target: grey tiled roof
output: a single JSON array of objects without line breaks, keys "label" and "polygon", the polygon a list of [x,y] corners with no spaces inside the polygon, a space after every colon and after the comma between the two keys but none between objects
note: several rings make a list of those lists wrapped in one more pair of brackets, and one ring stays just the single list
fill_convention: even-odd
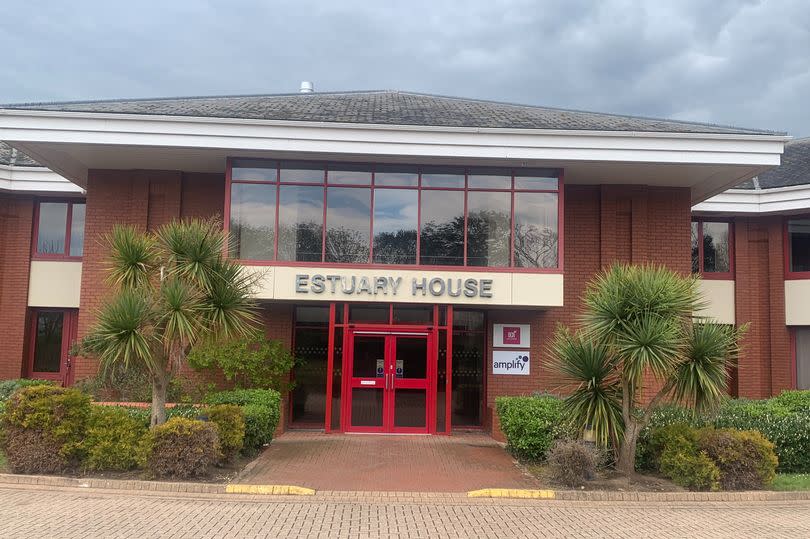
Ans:
[{"label": "grey tiled roof", "polygon": [[43,166],[25,154],[19,151],[15,152],[13,148],[4,142],[0,141],[0,165],[6,165],[25,166],[36,167]]},{"label": "grey tiled roof", "polygon": [[746,189],[753,189],[758,188],[763,189],[810,184],[810,138],[803,138],[788,142],[785,147],[780,166],[770,169],[753,179],[740,184],[737,188]]},{"label": "grey tiled roof", "polygon": [[735,134],[778,134],[771,131],[659,119],[578,111],[397,91],[363,91],[359,92],[326,92],[265,95],[116,100],[85,102],[37,103],[6,105],[0,108],[61,111],[253,119],[428,126],[616,131],[696,133]]}]

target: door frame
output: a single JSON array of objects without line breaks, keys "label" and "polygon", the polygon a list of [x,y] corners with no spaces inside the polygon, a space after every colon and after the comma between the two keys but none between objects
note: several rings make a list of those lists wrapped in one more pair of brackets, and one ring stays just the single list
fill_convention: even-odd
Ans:
[{"label": "door frame", "polygon": [[[26,361],[26,376],[30,378],[57,381],[64,386],[72,385],[72,359],[70,355],[70,350],[77,336],[78,322],[78,309],[58,308],[38,308],[29,309],[28,333],[28,349]],[[53,312],[62,313],[63,317],[62,338],[60,353],[60,368],[58,372],[38,372],[33,370],[35,359],[38,313]]]},{"label": "door frame", "polygon": [[[346,354],[346,366],[342,392],[345,398],[341,399],[341,411],[343,430],[350,433],[419,434],[431,434],[436,432],[436,407],[437,389],[436,385],[437,367],[437,329],[433,326],[414,326],[371,324],[367,325],[353,325],[347,329],[344,347]],[[394,427],[395,404],[394,398],[397,387],[393,370],[396,360],[396,342],[397,338],[423,338],[426,342],[425,412],[426,416],[425,427]],[[384,337],[385,347],[384,377],[381,381],[375,377],[373,386],[366,382],[370,381],[353,377],[355,335],[376,336]],[[378,427],[352,426],[351,417],[352,391],[357,387],[383,388],[383,425]],[[400,389],[408,389],[407,384]]]}]

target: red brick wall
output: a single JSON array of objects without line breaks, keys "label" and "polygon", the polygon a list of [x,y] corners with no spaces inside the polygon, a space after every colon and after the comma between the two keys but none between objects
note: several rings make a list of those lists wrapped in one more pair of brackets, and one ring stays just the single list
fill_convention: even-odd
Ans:
[{"label": "red brick wall", "polygon": [[23,373],[23,364],[25,348],[27,301],[29,279],[32,226],[34,202],[32,196],[0,194],[0,379],[19,378]]},{"label": "red brick wall", "polygon": [[[488,335],[492,334],[492,323],[529,323],[531,327],[531,374],[527,376],[493,376],[487,362],[487,406],[486,422],[496,437],[501,437],[493,407],[496,396],[529,394],[539,391],[565,393],[567,388],[549,365],[547,347],[558,323],[573,324],[581,310],[581,298],[589,280],[603,268],[616,261],[664,264],[686,275],[690,270],[690,199],[688,190],[639,186],[582,186],[572,185],[565,188],[565,256],[564,307],[537,311],[516,311],[498,310],[490,311]],[[649,376],[646,380],[645,398],[650,398],[659,387]],[[487,356],[491,355],[491,344]]]},{"label": "red brick wall", "polygon": [[792,386],[792,361],[789,335],[785,318],[783,232],[783,225],[781,216],[736,218],[734,226],[735,240],[735,298],[736,320],[738,325],[749,323],[749,329],[745,338],[738,369],[738,393],[740,397],[755,398],[766,398]]}]

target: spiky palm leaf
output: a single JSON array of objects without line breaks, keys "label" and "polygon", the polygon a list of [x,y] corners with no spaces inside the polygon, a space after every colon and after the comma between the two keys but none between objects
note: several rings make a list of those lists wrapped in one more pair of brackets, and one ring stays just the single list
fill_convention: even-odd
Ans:
[{"label": "spiky palm leaf", "polygon": [[659,378],[664,378],[670,374],[678,363],[682,348],[682,333],[681,320],[661,316],[647,312],[638,315],[628,323],[621,324],[621,328],[615,331],[615,354],[622,359],[622,369],[626,377],[635,384],[639,382],[645,370],[649,369],[653,375]]},{"label": "spiky palm leaf", "polygon": [[207,308],[205,314],[208,326],[214,334],[215,338],[238,338],[247,336],[253,333],[259,322],[258,308],[252,294],[259,276],[244,269],[237,263],[230,259],[219,258],[214,265],[211,280],[209,286],[206,290],[205,299]]},{"label": "spiky palm leaf", "polygon": [[204,289],[210,287],[215,276],[215,265],[222,257],[225,239],[219,221],[194,219],[186,221],[173,221],[159,228],[155,234],[166,255],[166,266],[171,274],[191,281]]},{"label": "spiky palm leaf", "polygon": [[621,391],[616,362],[609,352],[608,347],[595,343],[580,333],[572,333],[567,328],[559,327],[551,346],[551,350],[558,371],[569,381],[576,384],[576,388],[564,399],[564,409],[569,420],[578,431],[588,426],[593,430],[597,441],[601,445],[606,446],[619,440],[623,430],[621,412]]},{"label": "spiky palm leaf", "polygon": [[672,394],[676,400],[690,404],[699,413],[716,408],[720,404],[727,393],[728,377],[728,367],[735,363],[739,353],[738,342],[747,329],[747,325],[737,328],[708,321],[699,321],[689,327],[686,337],[686,347],[683,358],[674,375]]},{"label": "spiky palm leaf", "polygon": [[154,238],[131,226],[115,225],[105,239],[110,251],[108,281],[117,287],[128,289],[147,288],[151,286],[155,271],[159,264],[157,244]]},{"label": "spiky palm leaf", "polygon": [[160,330],[161,338],[165,350],[169,351],[173,348],[184,348],[198,340],[201,334],[205,333],[207,329],[204,324],[203,317],[205,306],[203,296],[197,288],[174,276],[166,278],[161,284],[160,294],[156,309],[158,318],[157,323]]}]

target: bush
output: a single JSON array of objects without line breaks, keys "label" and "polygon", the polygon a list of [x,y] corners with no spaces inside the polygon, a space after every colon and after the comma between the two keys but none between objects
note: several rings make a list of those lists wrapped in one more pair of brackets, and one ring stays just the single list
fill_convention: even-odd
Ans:
[{"label": "bush", "polygon": [[[94,376],[82,379],[76,382],[75,387],[80,390],[92,396],[94,400],[102,402],[150,402],[152,397],[152,382],[149,374],[143,369],[133,365],[115,364],[105,370],[101,370]],[[184,398],[183,380],[176,376],[170,380],[167,395],[167,402],[181,402]]]},{"label": "bush", "polygon": [[245,414],[242,408],[236,405],[226,404],[216,405],[209,408],[205,412],[209,420],[214,423],[217,427],[223,459],[223,461],[231,461],[239,452],[243,448],[245,436]]},{"label": "bush", "polygon": [[292,353],[281,341],[267,339],[263,336],[257,336],[253,338],[234,340],[223,343],[212,342],[196,346],[192,349],[188,357],[189,366],[199,370],[221,370],[227,380],[232,381],[239,387],[270,388],[279,391],[290,389],[289,374],[295,363],[295,359]]},{"label": "bush", "polygon": [[128,470],[137,466],[139,462],[139,448],[147,429],[141,421],[130,414],[126,409],[112,406],[94,406],[91,412],[83,445],[85,455],[83,466],[90,470]]},{"label": "bush", "polygon": [[144,448],[147,468],[152,475],[156,477],[188,478],[206,476],[220,457],[220,446],[216,426],[212,423],[176,417],[169,420],[165,423],[152,428],[145,438]]},{"label": "bush", "polygon": [[677,484],[691,490],[719,490],[720,471],[711,459],[703,452],[697,451],[692,446],[680,444],[666,449],[661,456],[661,473]]},{"label": "bush", "polygon": [[18,388],[29,387],[39,385],[55,385],[54,382],[48,380],[28,379],[21,378],[23,379],[17,379],[0,381],[0,401],[6,401]]},{"label": "bush", "polygon": [[238,389],[240,390],[223,391],[210,394],[206,398],[206,403],[210,405],[227,404],[234,404],[242,407],[245,415],[245,436],[243,448],[243,453],[248,454],[253,453],[271,441],[280,418],[280,394],[274,390],[248,389]]},{"label": "bush", "polygon": [[643,446],[645,462],[645,469],[652,470],[660,470],[661,456],[666,448],[681,443],[685,440],[694,445],[697,440],[696,434],[694,430],[689,424],[678,422],[656,428],[649,433]]},{"label": "bush", "polygon": [[496,410],[500,423],[500,428],[506,437],[509,449],[517,458],[532,460],[539,460],[543,459],[555,439],[563,437],[567,430],[563,427],[562,400],[552,396],[533,396],[531,397],[497,397],[496,402]]},{"label": "bush", "polygon": [[720,473],[719,478],[720,484],[724,490],[737,490],[760,489],[770,484],[774,478],[778,461],[774,451],[774,445],[756,431],[738,431],[730,429],[721,429],[705,428],[698,433],[698,447],[715,463]]},{"label": "bush", "polygon": [[35,385],[17,390],[8,401],[0,422],[3,434],[2,443],[10,468],[17,473],[54,473],[76,466],[81,456],[82,443],[91,409],[90,398],[78,391],[50,385]]},{"label": "bush", "polygon": [[554,442],[548,451],[546,457],[551,480],[569,487],[575,487],[580,485],[585,481],[593,478],[599,463],[599,455],[596,448],[581,441],[565,440],[559,440]]},{"label": "bush", "polygon": [[713,422],[717,428],[733,428],[739,430],[757,430],[768,440],[774,444],[779,463],[778,472],[806,473],[810,471],[810,412],[802,407],[808,391],[801,392],[785,392],[780,396],[772,399],[761,401],[733,400],[724,405]]},{"label": "bush", "polygon": [[696,416],[693,410],[674,405],[667,405],[657,409],[652,413],[649,424],[639,434],[636,457],[636,468],[640,470],[658,470],[661,450],[660,441],[658,448],[653,448],[651,444],[651,438],[653,434],[668,426],[677,424],[694,427],[704,426],[706,419]]}]

